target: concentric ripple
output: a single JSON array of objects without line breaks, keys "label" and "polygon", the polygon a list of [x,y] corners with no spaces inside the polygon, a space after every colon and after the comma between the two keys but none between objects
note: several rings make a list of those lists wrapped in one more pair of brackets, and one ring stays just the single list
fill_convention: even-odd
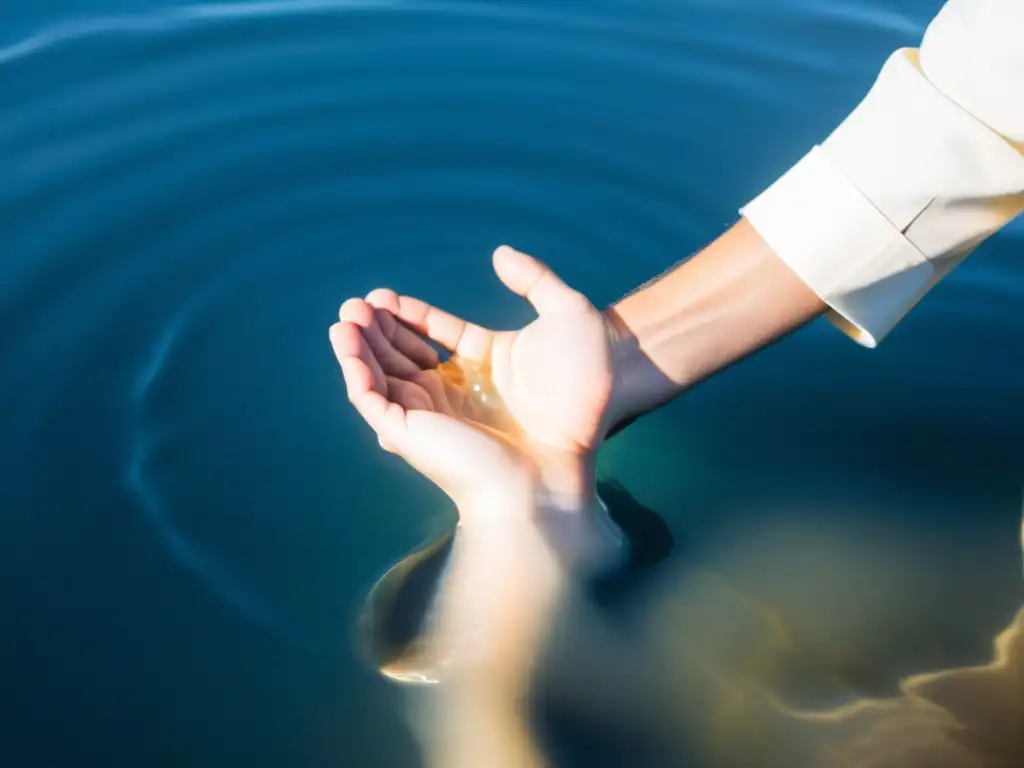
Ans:
[{"label": "concentric ripple", "polygon": [[[325,419],[349,441],[361,440],[342,408],[322,335],[338,302],[382,282],[406,285],[479,312],[492,288],[485,257],[500,237],[542,250],[585,282],[612,268],[627,272],[613,291],[677,258],[716,204],[701,193],[700,173],[713,172],[715,106],[693,109],[693,98],[735,102],[737,86],[757,94],[758,58],[771,50],[720,52],[726,22],[711,15],[702,32],[665,28],[663,8],[630,15],[596,4],[584,14],[548,10],[539,4],[371,2],[273,2],[173,7],[139,15],[89,18],[57,25],[0,48],[6,84],[0,147],[6,170],[0,194],[8,275],[0,289],[9,331],[2,341],[8,384],[2,391],[7,443],[27,466],[41,466],[61,448],[54,441],[53,402],[76,399],[75,418],[59,427],[60,441],[120,456],[126,500],[169,556],[228,606],[291,639],[314,637],[325,606],[297,607],[294,582],[306,588],[315,575],[337,572],[338,548],[310,543],[309,528],[343,529],[336,516],[367,514],[343,501],[371,459],[350,449],[308,445]],[[352,495],[399,507],[400,500],[367,488]],[[809,50],[802,65],[824,66],[825,52]],[[24,493],[51,479],[45,475],[23,477]]]},{"label": "concentric ripple", "polygon": [[[91,509],[111,532],[100,556],[116,559],[148,546],[232,609],[302,646],[330,646],[356,593],[373,577],[368,552],[409,541],[427,491],[395,490],[391,472],[343,403],[325,332],[340,301],[386,282],[500,326],[520,321],[525,310],[500,292],[488,272],[487,254],[502,241],[539,253],[598,301],[607,301],[672,263],[719,231],[744,201],[846,110],[878,63],[874,53],[914,41],[923,20],[885,10],[819,15],[802,4],[609,2],[583,4],[306,0],[172,7],[138,15],[85,17],[0,44],[0,221],[5,275],[0,285],[5,383],[0,392],[6,455],[13,457],[2,497],[40,563],[63,556],[47,549],[45,531]],[[118,540],[116,530],[141,522],[147,538]],[[852,51],[828,41],[842,28],[842,40],[870,39]]]},{"label": "concentric ripple", "polygon": [[[352,637],[357,609],[384,567],[437,531],[446,501],[377,445],[348,407],[326,334],[342,300],[385,284],[488,324],[509,328],[530,315],[490,274],[489,253],[503,241],[539,255],[598,303],[608,302],[697,249],[735,219],[737,209],[834,125],[861,96],[889,50],[916,42],[933,4],[915,2],[784,0],[288,0],[162,5],[157,0],[41,0],[0,8],[0,469],[0,594],[4,599],[4,683],[26,764],[411,765],[390,701],[361,677]],[[811,580],[845,608],[818,621],[819,593],[806,603],[808,630],[845,628],[863,616],[898,620],[859,651],[875,664],[880,688],[912,671],[983,661],[1020,583],[1019,459],[1024,453],[1024,410],[1020,402],[1023,272],[1018,226],[959,271],[870,356],[823,328],[808,331],[618,436],[601,457],[613,474],[667,518],[688,557],[740,536],[760,558],[736,557],[743,588],[767,601],[776,588],[800,603]],[[885,581],[885,600],[861,587],[884,582],[851,547],[762,548],[780,519],[804,541],[831,541],[820,521],[921,550],[898,561],[912,577]],[[839,560],[860,576],[838,586],[798,575],[797,562],[825,573]],[[877,498],[894,488],[905,495],[884,505]]]}]

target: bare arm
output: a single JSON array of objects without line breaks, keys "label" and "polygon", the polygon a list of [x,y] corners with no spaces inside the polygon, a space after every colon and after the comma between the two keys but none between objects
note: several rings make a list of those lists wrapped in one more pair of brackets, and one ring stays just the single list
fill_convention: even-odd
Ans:
[{"label": "bare arm", "polygon": [[694,257],[605,310],[613,328],[616,380],[611,411],[617,419],[630,418],[662,404],[702,379],[760,349],[822,314],[827,306],[770,248],[745,219],[740,221]]},{"label": "bare arm", "polygon": [[919,300],[981,244],[1024,210],[1024,45],[1024,5],[1018,0],[948,0],[925,32],[919,48],[901,48],[890,55],[867,93],[837,128],[742,209],[743,219],[696,257],[606,310],[617,337],[616,391],[608,421],[616,425],[662,403],[694,383],[766,345],[822,313],[860,344],[875,348]]}]

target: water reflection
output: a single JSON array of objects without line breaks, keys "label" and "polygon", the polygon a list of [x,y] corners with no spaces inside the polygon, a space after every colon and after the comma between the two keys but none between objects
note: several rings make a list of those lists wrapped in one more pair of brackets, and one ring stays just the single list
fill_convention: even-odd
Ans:
[{"label": "water reflection", "polygon": [[[995,652],[989,664],[927,671],[901,678],[894,673],[905,663],[903,647],[917,619],[926,625],[932,605],[914,600],[898,570],[887,568],[870,550],[858,549],[863,562],[854,568],[839,550],[828,567],[803,571],[798,579],[777,578],[797,550],[780,546],[779,537],[769,537],[760,548],[755,543],[700,567],[675,561],[633,612],[630,632],[607,641],[580,667],[579,647],[590,644],[601,619],[595,615],[587,630],[566,632],[564,645],[551,652],[541,687],[559,700],[558,709],[572,711],[595,701],[616,701],[614,710],[597,712],[597,720],[643,721],[639,743],[660,743],[661,755],[651,765],[811,767],[1007,768],[1024,764],[1024,612],[1019,607],[995,642]],[[904,604],[904,615],[890,615],[862,597],[859,605],[847,605],[842,592],[854,592],[880,570]],[[739,589],[743,560],[756,562],[766,581],[756,593]],[[586,680],[583,696],[565,696],[573,681]],[[941,643],[943,639],[917,635],[922,658],[927,655],[926,643]],[[805,598],[806,584],[817,584],[815,600]],[[791,536],[791,544],[807,544],[807,536]],[[610,681],[596,690],[592,683],[603,675]]]},{"label": "water reflection", "polygon": [[[199,3],[42,0],[5,4],[0,56],[0,223],[4,237],[3,360],[2,592],[11,627],[4,650],[10,765],[153,764],[412,766],[388,685],[356,667],[346,629],[375,576],[424,533],[420,521],[436,505],[423,488],[380,454],[344,401],[322,332],[343,298],[384,283],[401,286],[485,323],[511,328],[521,309],[486,272],[486,253],[504,239],[544,255],[598,302],[614,299],[715,235],[743,201],[859,99],[887,50],[916,41],[935,4],[865,0],[851,3],[477,2],[308,1]],[[820,481],[839,467],[876,474],[926,495],[935,484],[983,497],[1020,478],[1022,420],[1019,358],[1022,230],[995,237],[912,316],[887,348],[865,356],[826,331],[810,331],[630,433],[644,439],[617,444],[613,475],[664,514],[676,534],[676,563],[603,582],[597,600],[619,657],[614,661],[565,630],[563,644],[598,662],[581,690],[607,691],[554,713],[559,739],[537,732],[564,763],[574,728],[593,708],[598,727],[574,740],[596,748],[576,764],[639,760],[644,744],[612,734],[649,733],[674,755],[677,713],[658,729],[632,690],[652,644],[674,660],[686,637],[641,642],[671,606],[667,572],[692,583],[696,563],[771,615],[775,595],[759,593],[760,575],[722,567],[690,532],[716,511],[750,527],[725,485],[767,495],[759,483],[733,482],[736,473],[784,474],[779,491]],[[790,633],[842,673],[831,698],[893,698],[905,673],[976,663],[975,653],[932,654],[928,638],[950,635],[928,617],[950,613],[983,650],[996,629],[965,609],[972,600],[1021,583],[1016,561],[995,579],[950,595],[945,586],[891,589],[865,575],[845,593],[833,583],[817,601],[918,607],[920,632],[883,622],[852,650],[810,605],[785,613]],[[795,688],[791,673],[787,704],[802,711],[839,704]],[[938,526],[996,527],[966,503]],[[828,564],[802,562],[791,569],[820,582]],[[685,698],[666,685],[665,706],[680,709]],[[834,558],[849,550],[834,542],[820,548]],[[967,575],[976,554],[950,567]]]},{"label": "water reflection", "polygon": [[[825,548],[816,568],[786,568],[813,541],[796,531],[751,540],[698,566],[681,556],[664,565],[630,596],[629,610],[614,616],[582,602],[565,612],[551,639],[535,682],[538,704],[537,730],[564,765],[593,765],[595,733],[600,735],[607,765],[799,768],[1009,768],[1024,764],[1024,613],[1016,589],[993,601],[1011,614],[987,664],[928,669],[927,656],[946,639],[929,634],[937,604],[910,590],[905,574],[917,558],[908,553],[908,565],[885,561],[860,541]],[[865,588],[877,581],[885,582],[903,611],[891,612]],[[755,589],[743,584],[752,563],[763,577]],[[907,641],[918,650],[916,663],[908,662]],[[897,670],[913,665],[922,671],[900,677]]]},{"label": "water reflection", "polygon": [[[934,631],[934,612],[942,607],[913,576],[926,555],[893,529],[880,542],[877,529],[832,519],[820,508],[817,524],[781,521],[719,543],[698,557],[677,544],[657,516],[618,482],[602,479],[598,489],[611,517],[625,533],[632,558],[565,599],[539,648],[529,703],[531,735],[552,765],[615,765],[798,768],[1010,768],[1024,763],[1024,609],[1010,597],[993,596],[991,611],[1008,610],[1011,615],[987,663],[943,669],[927,667],[933,646],[945,643]],[[366,639],[375,642],[384,675],[403,682],[423,682],[424,659],[416,653],[429,644],[429,607],[443,590],[451,533],[395,565],[370,596]],[[438,754],[437,734],[461,727],[457,695],[442,690],[437,694],[411,694],[409,715],[422,743]],[[513,767],[490,754],[487,765]]]},{"label": "water reflection", "polygon": [[[929,669],[929,646],[943,645],[932,615],[943,610],[936,583],[919,578],[929,548],[915,532],[876,524],[899,516],[871,511],[844,515],[835,509],[789,510],[758,525],[751,524],[698,553],[676,545],[667,525],[618,481],[598,479],[598,493],[606,512],[622,533],[627,555],[575,588],[562,591],[555,611],[528,592],[504,592],[487,572],[468,575],[499,595],[514,595],[513,614],[544,616],[542,639],[527,652],[535,661],[527,699],[498,706],[506,743],[520,744],[519,731],[553,765],[614,765],[806,768],[1010,768],[1024,763],[1024,609],[996,596],[991,609],[1017,611],[995,641],[993,659],[984,665]],[[429,760],[452,766],[476,759],[499,768],[515,768],[517,757],[467,755],[443,736],[472,728],[462,688],[451,685],[444,668],[477,630],[470,615],[451,621],[440,638],[434,614],[448,588],[457,533],[449,531],[404,558],[381,578],[368,596],[362,619],[362,637],[369,659],[386,678],[405,684],[437,684],[437,693],[410,695],[408,715]],[[518,427],[504,406],[486,365],[453,357],[430,373],[443,387],[442,409],[520,445]],[[987,586],[966,571],[957,577],[982,596]],[[496,684],[495,697],[508,694]],[[481,751],[494,744],[482,738]]]}]

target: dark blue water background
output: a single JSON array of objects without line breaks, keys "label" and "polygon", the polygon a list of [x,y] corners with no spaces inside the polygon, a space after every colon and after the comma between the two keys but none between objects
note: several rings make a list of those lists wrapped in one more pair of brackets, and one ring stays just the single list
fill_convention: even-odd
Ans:
[{"label": "dark blue water background", "polygon": [[[385,284],[488,324],[514,328],[531,315],[489,272],[489,253],[503,241],[539,255],[602,305],[708,242],[736,217],[736,210],[830,130],[862,96],[891,49],[917,43],[939,0],[661,0],[385,2],[331,0],[165,5],[156,0],[45,0],[0,6],[0,595],[4,765],[414,766],[415,746],[396,713],[396,692],[361,665],[352,640],[360,598],[385,567],[452,516],[440,494],[381,450],[347,405],[326,335],[341,300]],[[606,447],[601,465],[662,514],[692,553],[799,508],[909,549],[927,643],[893,656],[891,675],[980,660],[1021,599],[1019,527],[1024,435],[1024,228],[1015,224],[988,242],[922,304],[878,351],[860,349],[822,321],[641,422]]]}]

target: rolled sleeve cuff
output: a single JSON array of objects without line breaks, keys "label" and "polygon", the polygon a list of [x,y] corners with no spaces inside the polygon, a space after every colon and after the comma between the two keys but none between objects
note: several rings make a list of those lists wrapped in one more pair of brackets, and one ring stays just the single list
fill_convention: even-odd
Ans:
[{"label": "rolled sleeve cuff", "polygon": [[858,343],[874,348],[925,294],[933,282],[934,267],[923,253],[893,224],[833,165],[822,146],[815,147],[771,186],[740,210],[770,248],[830,307],[829,319]]}]

